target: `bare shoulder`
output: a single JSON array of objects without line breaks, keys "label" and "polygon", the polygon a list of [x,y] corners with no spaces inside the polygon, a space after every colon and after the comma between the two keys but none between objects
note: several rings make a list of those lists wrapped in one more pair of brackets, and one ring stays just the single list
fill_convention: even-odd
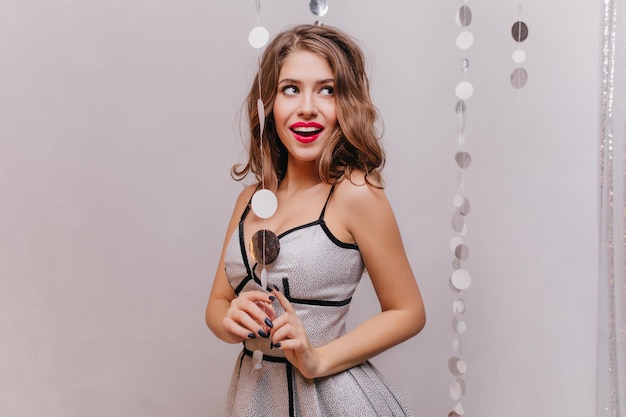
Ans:
[{"label": "bare shoulder", "polygon": [[240,193],[237,200],[237,203],[243,202],[245,204],[244,205],[248,203],[255,191],[259,188],[258,184],[253,184],[245,187]]},{"label": "bare shoulder", "polygon": [[336,210],[341,219],[346,231],[357,244],[363,241],[363,233],[369,234],[374,233],[381,228],[387,228],[394,227],[395,223],[394,215],[385,192],[378,183],[368,183],[363,172],[354,172],[350,179],[345,179],[337,185],[335,198]]},{"label": "bare shoulder", "polygon": [[381,204],[387,205],[387,198],[384,190],[379,183],[373,182],[369,177],[366,181],[366,175],[361,171],[354,171],[350,179],[344,179],[337,187],[337,204],[353,213],[358,212],[367,212],[373,209],[380,209]]},{"label": "bare shoulder", "polygon": [[[257,188],[258,188],[256,184],[254,184],[245,187],[240,193],[237,198],[233,211],[232,215],[233,219],[238,218],[242,214],[249,202]],[[231,218],[231,223],[233,221]]]}]

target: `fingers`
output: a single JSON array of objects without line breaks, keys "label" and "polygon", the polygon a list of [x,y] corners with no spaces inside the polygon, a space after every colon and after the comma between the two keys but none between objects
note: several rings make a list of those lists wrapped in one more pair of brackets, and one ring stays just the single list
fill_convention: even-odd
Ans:
[{"label": "fingers", "polygon": [[295,311],[292,305],[284,294],[276,290],[272,290],[272,295],[275,296],[280,304],[284,311],[290,314],[294,314],[295,316]]},{"label": "fingers", "polygon": [[284,313],[277,317],[274,322],[274,327],[272,335],[273,346],[286,350],[294,350],[301,351],[306,349],[309,344],[307,334],[301,321],[297,315],[293,306],[283,294],[277,291],[271,292],[277,299],[284,311]]},{"label": "fingers", "polygon": [[223,323],[226,330],[242,339],[252,339],[259,336],[267,338],[270,334],[270,330],[273,326],[272,318],[275,318],[275,313],[271,305],[275,297],[267,293],[260,291],[248,291],[240,294],[237,298],[233,299],[225,317]]}]

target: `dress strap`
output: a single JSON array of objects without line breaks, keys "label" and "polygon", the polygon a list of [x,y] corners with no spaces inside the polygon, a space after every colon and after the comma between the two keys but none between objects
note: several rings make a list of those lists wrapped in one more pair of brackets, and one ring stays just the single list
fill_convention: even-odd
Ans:
[{"label": "dress strap", "polygon": [[325,211],[327,207],[329,200],[335,188],[336,184],[337,183],[333,183],[322,210],[320,215],[319,220],[323,220],[324,219]]}]

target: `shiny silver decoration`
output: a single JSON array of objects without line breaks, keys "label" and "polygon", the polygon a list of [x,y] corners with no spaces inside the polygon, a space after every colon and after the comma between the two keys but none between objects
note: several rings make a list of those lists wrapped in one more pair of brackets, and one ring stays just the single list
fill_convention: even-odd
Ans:
[{"label": "shiny silver decoration", "polygon": [[257,104],[258,117],[259,119],[260,136],[262,136],[264,131],[265,121],[266,118],[264,105],[262,99],[258,99]]},{"label": "shiny silver decoration", "polygon": [[466,169],[470,167],[471,163],[471,156],[468,152],[462,151],[460,151],[455,154],[455,160],[459,168],[464,169]]},{"label": "shiny silver decoration", "polygon": [[[452,292],[458,293],[468,288],[471,284],[471,277],[468,271],[462,268],[462,264],[469,256],[469,248],[463,243],[463,238],[467,233],[465,218],[469,211],[469,200],[464,196],[465,178],[464,171],[471,165],[471,155],[465,151],[466,131],[466,100],[472,97],[474,90],[473,84],[466,80],[470,67],[469,57],[463,52],[461,68],[461,79],[455,87],[455,94],[458,99],[455,106],[458,124],[458,150],[454,157],[458,167],[457,176],[458,193],[454,198],[453,203],[456,209],[451,220],[452,229],[456,234],[450,241],[450,248],[454,255],[452,263],[453,271],[449,279],[448,284]],[[456,39],[456,45],[462,51],[466,51],[474,45],[474,34],[466,29],[472,23],[472,11],[467,4],[469,0],[463,0],[455,15],[456,24],[462,29]],[[457,335],[453,341],[453,350],[459,353],[461,344],[461,335],[466,331],[466,323],[457,316],[465,312],[465,304],[461,298],[457,298],[453,304],[453,328]],[[454,410],[449,413],[447,417],[459,417],[465,414],[463,407],[459,401],[465,393],[465,384],[461,378],[456,378],[451,384],[449,392],[450,396],[456,403]],[[449,362],[449,367],[452,374],[459,377],[465,373],[465,363],[458,357],[452,357]]]},{"label": "shiny silver decoration", "polygon": [[461,378],[457,378],[456,381],[460,386],[461,387],[461,391],[462,395],[465,395],[466,389],[465,381]]},{"label": "shiny silver decoration", "polygon": [[462,27],[466,27],[470,25],[472,20],[472,13],[468,5],[462,5],[458,10],[456,16],[456,21],[458,25]]},{"label": "shiny silver decoration", "polygon": [[460,377],[465,374],[466,370],[466,365],[464,361],[463,361],[458,357],[451,357],[448,362],[448,368],[451,373],[455,376]]},{"label": "shiny silver decoration", "polygon": [[[465,395],[466,388],[464,380],[462,378],[458,378],[451,384],[450,389],[450,395],[453,400],[456,401],[460,400],[460,398],[464,395]],[[460,416],[458,413],[454,412],[453,411],[454,415]]]},{"label": "shiny silver decoration", "polygon": [[263,266],[261,273],[261,279],[260,277],[261,282],[261,286],[264,290],[265,289],[267,288],[268,280],[268,276],[267,269],[264,267]]},{"label": "shiny silver decoration", "polygon": [[253,353],[253,362],[254,366],[253,367],[253,371],[262,369],[263,356],[263,352],[262,351],[257,349]]},{"label": "shiny silver decoration", "polygon": [[455,196],[455,197],[453,201],[453,205],[458,209],[456,210],[465,216],[470,213],[470,205],[469,201],[467,197],[460,195]]},{"label": "shiny silver decoration", "polygon": [[262,265],[268,265],[274,262],[278,256],[280,251],[280,243],[276,234],[268,230],[263,229],[256,232],[252,237],[250,241],[250,252],[252,256],[256,261],[258,263]]},{"label": "shiny silver decoration", "polygon": [[[464,216],[460,213],[459,212],[455,212],[452,216],[451,223],[452,228],[455,232],[460,233],[463,229],[463,227],[465,224]],[[455,250],[456,252],[456,247]]]},{"label": "shiny silver decoration", "polygon": [[468,259],[469,257],[469,248],[465,245],[463,244],[458,246],[455,250],[455,255],[459,260],[464,261]]},{"label": "shiny silver decoration", "polygon": [[456,314],[464,314],[465,312],[465,303],[463,299],[461,298],[457,298],[453,303],[453,313]]},{"label": "shiny silver decoration", "polygon": [[452,273],[451,278],[451,282],[454,287],[455,288],[460,291],[467,289],[471,286],[471,277],[468,271],[463,269],[458,269]]},{"label": "shiny silver decoration", "polygon": [[457,115],[460,115],[465,113],[466,111],[466,103],[462,100],[458,100],[455,106],[455,111]]},{"label": "shiny silver decoration", "polygon": [[519,21],[514,23],[511,29],[511,33],[513,38],[516,42],[522,42],[526,40],[529,34],[528,27],[523,21]]},{"label": "shiny silver decoration", "polygon": [[455,257],[452,262],[452,266],[453,270],[456,270],[461,268],[461,263],[459,259]]},{"label": "shiny silver decoration", "polygon": [[626,232],[624,224],[624,213],[626,209],[626,180],[624,173],[626,166],[626,134],[624,130],[626,123],[626,112],[623,107],[626,102],[626,55],[623,50],[626,37],[626,6],[624,0],[603,0],[601,76],[600,85],[599,176],[600,203],[599,208],[599,295],[596,391],[596,412],[593,417],[609,417],[626,416],[626,322],[626,277],[624,273],[626,266]]},{"label": "shiny silver decoration", "polygon": [[467,330],[467,326],[465,321],[457,317],[454,317],[452,321],[453,329],[457,334],[463,334]]},{"label": "shiny silver decoration", "polygon": [[454,253],[454,251],[458,245],[463,244],[463,239],[459,236],[454,236],[450,239],[449,246],[450,250]]},{"label": "shiny silver decoration", "polygon": [[461,341],[459,337],[455,337],[452,342],[452,349],[454,352],[458,352],[461,348]]},{"label": "shiny silver decoration", "polygon": [[316,16],[323,17],[328,11],[328,5],[326,0],[311,0],[309,4],[309,8],[311,12],[312,13]]},{"label": "shiny silver decoration", "polygon": [[510,81],[512,86],[517,89],[520,89],[526,86],[528,79],[528,74],[525,68],[519,67],[514,69],[510,77]]},{"label": "shiny silver decoration", "polygon": [[449,288],[451,291],[456,293],[460,292],[454,285],[452,281],[452,280],[451,276],[449,280],[448,279],[448,284]]}]

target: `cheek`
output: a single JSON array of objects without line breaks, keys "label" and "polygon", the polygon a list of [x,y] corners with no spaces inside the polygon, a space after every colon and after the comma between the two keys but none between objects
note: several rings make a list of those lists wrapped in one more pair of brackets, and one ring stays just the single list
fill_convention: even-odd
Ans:
[{"label": "cheek", "polygon": [[338,117],[337,116],[336,108],[334,104],[330,104],[325,110],[326,117],[329,124],[333,124],[333,125],[337,124]]},{"label": "cheek", "polygon": [[280,128],[281,123],[285,122],[287,120],[288,116],[288,112],[285,105],[280,100],[276,100],[273,107],[273,112],[274,118],[276,125],[277,128]]}]

